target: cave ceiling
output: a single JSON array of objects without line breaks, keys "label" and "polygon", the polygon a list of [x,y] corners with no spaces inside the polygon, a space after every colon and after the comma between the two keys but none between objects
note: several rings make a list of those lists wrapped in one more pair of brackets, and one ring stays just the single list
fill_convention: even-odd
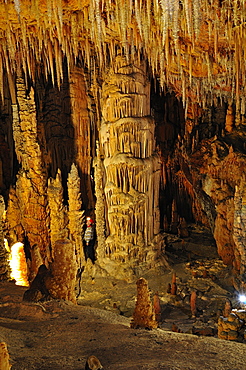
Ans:
[{"label": "cave ceiling", "polygon": [[65,56],[70,69],[79,59],[83,61],[91,73],[101,74],[108,63],[120,49],[129,59],[136,53],[148,61],[150,73],[159,80],[162,87],[166,86],[175,92],[176,96],[181,97],[184,104],[190,99],[203,105],[212,104],[214,97],[236,102],[239,110],[244,114],[245,96],[245,24],[246,10],[245,1],[227,0],[222,1],[196,0],[151,0],[68,0],[64,1],[60,0],[14,0],[1,0],[0,9],[0,71],[1,93],[3,97],[3,73],[11,74],[22,68],[28,78],[34,79],[35,72],[43,65],[46,75],[52,74],[53,83],[57,79],[58,84],[63,79],[62,61]]}]

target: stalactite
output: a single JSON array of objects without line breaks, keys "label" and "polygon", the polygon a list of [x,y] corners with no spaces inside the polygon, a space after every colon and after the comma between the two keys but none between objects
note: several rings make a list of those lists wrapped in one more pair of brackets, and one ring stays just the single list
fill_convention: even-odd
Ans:
[{"label": "stalactite", "polygon": [[55,75],[54,71],[53,54],[53,46],[50,40],[48,43],[48,54],[47,54],[49,65],[49,72],[51,73],[52,81],[53,85],[55,85]]},{"label": "stalactite", "polygon": [[192,22],[192,16],[190,6],[190,0],[184,0],[184,5],[185,15],[187,30],[189,35],[191,36],[192,34],[192,25],[191,20]]},{"label": "stalactite", "polygon": [[[244,35],[245,31],[243,25],[245,17],[244,3],[234,1],[232,5],[228,1],[212,3],[204,0],[201,5],[198,0],[186,0],[152,1],[117,1],[114,5],[108,0],[104,2],[97,0],[87,3],[80,2],[74,9],[60,0],[56,3],[52,0],[48,0],[44,10],[38,11],[40,2],[36,1],[31,5],[32,15],[32,24],[30,25],[25,3],[18,0],[12,2],[5,2],[3,6],[8,26],[3,30],[2,46],[7,39],[8,46],[5,61],[9,57],[11,66],[6,65],[8,72],[13,73],[16,67],[17,53],[21,50],[20,64],[34,80],[34,65],[46,63],[45,60],[48,56],[48,72],[52,75],[53,83],[56,79],[54,74],[57,70],[58,84],[61,77],[60,56],[63,52],[68,60],[68,68],[71,69],[77,57],[82,54],[85,58],[90,69],[91,59],[94,54],[101,67],[108,62],[106,55],[109,49],[111,61],[115,57],[116,45],[120,44],[128,58],[136,52],[139,57],[143,47],[151,68],[154,74],[160,78],[162,87],[167,84],[187,78],[186,73],[186,66],[180,63],[181,48],[185,60],[189,59],[187,50],[183,50],[183,37],[187,37],[194,50],[194,64],[199,58],[199,42],[203,42],[204,32],[208,40],[219,71],[223,65],[230,75],[228,86],[233,85],[233,71],[235,75],[235,91],[224,93],[233,95],[233,99],[238,101],[242,92],[238,86],[242,84],[245,66],[245,59],[243,55]],[[215,86],[219,85],[220,72],[213,73],[211,67],[211,75],[208,70],[208,77],[211,81],[201,80],[201,86],[206,96],[212,90],[212,96],[218,96],[220,93]],[[226,56],[223,51],[231,48],[231,62],[227,64],[228,52]],[[163,50],[166,50],[166,69],[163,65]],[[193,91],[193,78],[190,78],[189,86]],[[174,62],[178,67],[178,71],[173,70]],[[201,104],[203,99],[196,97],[197,101]],[[20,40],[18,51],[15,45]],[[215,11],[219,6],[220,12]],[[220,48],[221,41],[224,46]]]}]

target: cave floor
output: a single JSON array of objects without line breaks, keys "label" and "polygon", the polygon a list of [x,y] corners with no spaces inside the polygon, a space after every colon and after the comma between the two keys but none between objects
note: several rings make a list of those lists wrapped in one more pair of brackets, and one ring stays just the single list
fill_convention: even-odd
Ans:
[{"label": "cave floor", "polygon": [[[0,282],[0,339],[7,343],[13,370],[84,370],[86,358],[93,353],[98,357],[106,370],[124,369],[135,370],[139,369],[192,370],[202,369],[241,370],[245,369],[245,343],[235,342],[218,339],[216,335],[217,320],[227,297],[231,300],[234,306],[238,304],[232,286],[232,277],[229,269],[220,260],[210,236],[197,228],[192,231],[192,236],[184,241],[172,235],[167,236],[166,256],[169,267],[161,268],[157,271],[149,271],[143,277],[148,281],[150,292],[159,294],[162,311],[160,328],[151,330],[130,328],[131,316],[135,306],[136,292],[136,282],[128,283],[120,281],[99,278],[85,284],[77,305],[67,302],[55,300],[38,303],[22,302],[22,296],[27,287],[20,287],[11,282]],[[197,317],[192,317],[189,306],[189,295],[194,289],[197,293]],[[177,295],[167,294],[167,287],[176,272],[177,288]]]}]

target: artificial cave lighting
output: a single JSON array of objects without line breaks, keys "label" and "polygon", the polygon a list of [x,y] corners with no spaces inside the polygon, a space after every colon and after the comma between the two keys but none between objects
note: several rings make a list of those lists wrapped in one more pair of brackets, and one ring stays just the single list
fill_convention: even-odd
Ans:
[{"label": "artificial cave lighting", "polygon": [[246,307],[246,294],[240,294],[239,296],[239,300],[242,306]]},{"label": "artificial cave lighting", "polygon": [[16,243],[11,246],[10,262],[11,274],[11,278],[15,280],[16,284],[16,285],[23,286],[29,286],[29,283],[27,277],[27,267],[25,255],[24,251],[24,247],[23,243],[19,242]]}]

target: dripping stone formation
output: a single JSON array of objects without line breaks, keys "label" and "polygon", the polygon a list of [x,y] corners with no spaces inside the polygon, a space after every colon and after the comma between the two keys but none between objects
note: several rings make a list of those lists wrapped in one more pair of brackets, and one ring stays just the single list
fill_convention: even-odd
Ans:
[{"label": "dripping stone formation", "polygon": [[[117,279],[131,283],[150,271],[165,271],[171,268],[168,258],[173,252],[170,240],[178,240],[184,251],[194,228],[199,227],[209,232],[221,263],[230,268],[231,284],[236,292],[243,292],[246,288],[246,185],[246,132],[245,99],[246,60],[245,56],[246,36],[246,2],[242,0],[159,0],[15,0],[0,0],[0,241],[1,281],[9,281],[12,273],[9,262],[13,245],[20,243],[25,258],[21,269],[26,271],[29,288],[24,298],[28,300],[62,299],[76,304],[86,286],[102,278]],[[87,217],[92,218],[94,230],[93,261],[85,256],[84,232]]]}]

